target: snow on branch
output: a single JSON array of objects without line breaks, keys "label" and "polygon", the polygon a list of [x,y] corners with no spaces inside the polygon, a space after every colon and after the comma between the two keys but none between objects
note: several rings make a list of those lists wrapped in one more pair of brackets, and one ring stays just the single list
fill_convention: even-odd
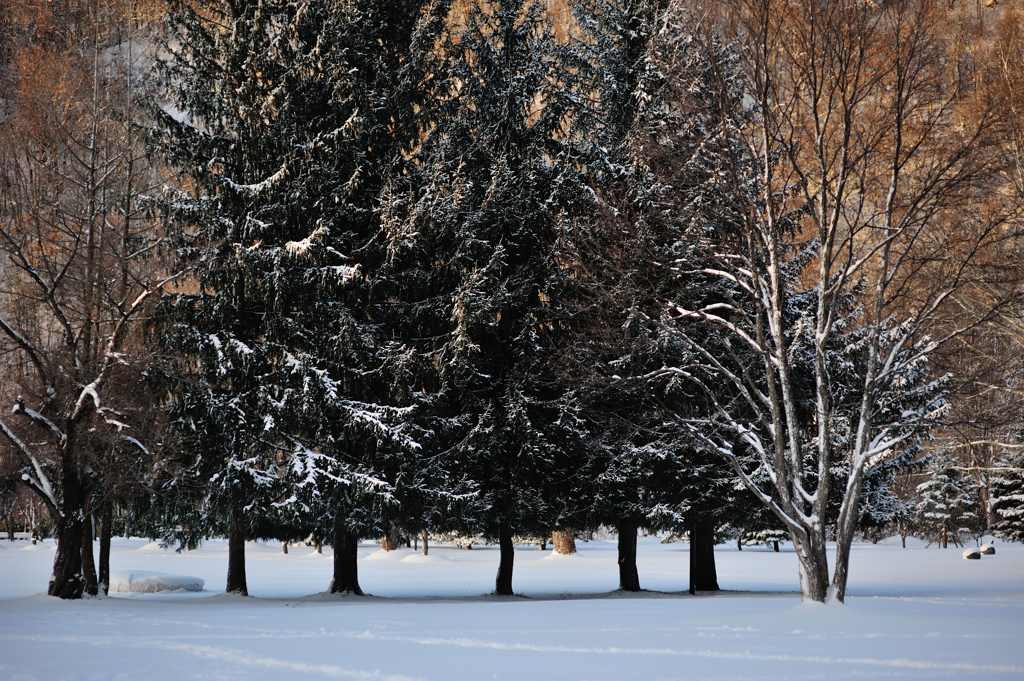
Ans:
[{"label": "snow on branch", "polygon": [[158,282],[155,286],[140,293],[128,309],[123,310],[111,335],[104,354],[102,367],[94,380],[82,388],[71,415],[72,422],[79,422],[94,410],[101,410],[101,403],[99,389],[105,380],[111,368],[118,363],[123,363],[123,356],[120,351],[130,320],[152,294],[159,291],[168,283],[180,277],[182,273],[177,273]]},{"label": "snow on branch", "polygon": [[27,407],[23,398],[19,395],[12,410],[13,414],[23,415],[54,433],[57,437],[60,443],[64,443],[66,436],[56,424],[52,420],[37,412]]},{"label": "snow on branch", "polygon": [[223,183],[239,193],[254,196],[274,187],[277,184],[287,175],[287,164],[283,164],[281,168],[272,175],[260,182],[252,184],[239,184],[227,177],[221,177]]},{"label": "snow on branch", "polygon": [[0,329],[5,333],[20,347],[26,352],[31,362],[38,372],[40,380],[45,387],[48,399],[51,401],[56,399],[57,394],[37,348],[22,334],[17,331],[7,320],[0,316]]},{"label": "snow on branch", "polygon": [[22,475],[23,480],[39,493],[55,515],[56,519],[62,517],[53,488],[40,462],[30,447],[19,438],[1,418],[0,421],[0,431],[13,446],[19,452],[29,461],[35,473],[35,478],[26,473]]}]

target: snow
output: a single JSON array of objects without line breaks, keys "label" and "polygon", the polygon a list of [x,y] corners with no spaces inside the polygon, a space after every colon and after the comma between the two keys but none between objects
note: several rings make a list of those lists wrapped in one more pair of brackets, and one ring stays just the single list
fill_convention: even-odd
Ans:
[{"label": "snow", "polygon": [[785,544],[782,552],[722,545],[715,549],[722,594],[687,595],[688,546],[684,543],[663,544],[652,536],[639,540],[638,567],[645,593],[617,594],[616,543],[607,541],[578,542],[579,554],[563,556],[525,546],[517,549],[514,584],[518,597],[490,597],[499,554],[493,547],[456,548],[431,543],[428,557],[408,549],[385,553],[367,542],[359,550],[360,581],[369,598],[323,595],[330,580],[332,559],[329,546],[319,555],[310,547],[291,545],[287,555],[276,542],[247,544],[247,573],[251,599],[225,595],[226,543],[212,540],[195,551],[177,553],[143,539],[114,539],[111,563],[113,572],[163,572],[194,575],[205,581],[207,591],[121,595],[69,603],[43,595],[52,565],[54,543],[0,542],[0,679],[145,679],[155,681],[197,679],[676,679],[927,679],[938,678],[1016,679],[1024,677],[1024,545],[997,542],[997,555],[963,561],[960,550],[929,548],[914,540],[854,545],[851,564],[850,593],[846,607],[804,604],[798,599],[796,557]]},{"label": "snow", "polygon": [[179,591],[202,592],[205,582],[202,578],[147,571],[111,572],[109,593],[150,593]]}]

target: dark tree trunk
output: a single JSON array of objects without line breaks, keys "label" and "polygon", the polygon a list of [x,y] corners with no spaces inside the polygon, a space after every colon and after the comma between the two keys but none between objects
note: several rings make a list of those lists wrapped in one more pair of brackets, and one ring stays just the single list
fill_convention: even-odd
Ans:
[{"label": "dark tree trunk", "polygon": [[242,510],[236,506],[231,512],[228,541],[228,566],[226,592],[244,596],[248,595],[247,587],[245,557],[245,535],[242,520]]},{"label": "dark tree trunk", "polygon": [[779,540],[773,540],[773,551],[776,552],[780,552],[779,544]]},{"label": "dark tree trunk", "polygon": [[84,513],[83,532],[81,548],[84,583],[83,590],[85,594],[92,596],[98,595],[98,586],[93,543],[93,518],[90,512]]},{"label": "dark tree trunk", "polygon": [[638,527],[635,523],[621,522],[617,525],[618,537],[618,560],[620,583],[620,590],[635,592],[641,591],[636,563],[637,541],[637,535]]},{"label": "dark tree trunk", "polygon": [[108,594],[110,570],[110,556],[112,525],[112,505],[109,500],[102,505],[101,519],[99,527],[100,531],[100,541],[99,572],[98,579],[100,589],[104,595]]},{"label": "dark tree trunk", "polygon": [[428,533],[426,529],[422,530],[423,551],[423,555],[428,555]]},{"label": "dark tree trunk", "polygon": [[62,513],[57,523],[57,545],[52,575],[47,594],[65,599],[81,599],[83,594],[84,582],[82,559],[83,516],[83,494],[82,485],[72,452],[67,444],[62,457],[61,481],[62,485]]},{"label": "dark tree trunk", "polygon": [[495,594],[502,595],[513,595],[512,583],[514,555],[514,548],[511,527],[506,523],[502,523],[499,529],[499,543],[500,555],[499,566],[496,578]]},{"label": "dark tree trunk", "polygon": [[714,551],[714,523],[710,518],[698,517],[694,525],[691,536],[692,570],[691,581],[695,591],[719,591],[717,580]]},{"label": "dark tree trunk", "polygon": [[347,529],[343,521],[339,518],[335,523],[333,542],[334,555],[333,560],[333,576],[329,589],[329,593],[345,593],[355,595],[363,595],[358,582],[358,568],[357,559],[358,537]]},{"label": "dark tree trunk", "polygon": [[559,554],[566,555],[572,554],[577,552],[573,531],[570,527],[552,532],[552,544],[554,552]]},{"label": "dark tree trunk", "polygon": [[689,549],[688,553],[689,559],[689,581],[688,594],[695,595],[697,591],[695,579],[697,572],[697,552],[695,546],[696,525],[695,521],[691,519],[689,523]]}]

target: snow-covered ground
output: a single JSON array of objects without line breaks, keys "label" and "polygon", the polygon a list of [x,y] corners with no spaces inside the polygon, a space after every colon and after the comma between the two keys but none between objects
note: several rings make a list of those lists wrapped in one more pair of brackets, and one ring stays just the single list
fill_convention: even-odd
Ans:
[{"label": "snow-covered ground", "polygon": [[277,543],[247,545],[249,598],[225,596],[226,544],[211,541],[197,551],[178,554],[143,540],[114,540],[112,571],[150,571],[202,578],[207,590],[197,593],[124,594],[82,602],[64,602],[44,596],[55,546],[0,541],[0,680],[125,679],[152,681],[198,679],[549,679],[888,679],[960,677],[995,679],[1024,679],[1024,546],[995,543],[997,554],[978,561],[962,560],[960,550],[925,549],[917,541],[904,551],[897,542],[854,546],[848,603],[845,607],[802,604],[797,595],[796,561],[793,553],[719,546],[716,552],[721,594],[686,595],[688,558],[686,543],[663,545],[654,537],[641,539],[638,557],[641,585],[652,591],[628,596],[611,593],[618,584],[614,542],[579,542],[579,554],[564,557],[524,547],[516,552],[514,588],[522,597],[490,597],[498,555],[494,548],[433,547],[426,558],[407,549],[387,554],[367,544],[360,552],[360,582],[371,598],[322,596],[332,573],[330,547],[321,556],[308,547],[293,546],[285,556]]}]

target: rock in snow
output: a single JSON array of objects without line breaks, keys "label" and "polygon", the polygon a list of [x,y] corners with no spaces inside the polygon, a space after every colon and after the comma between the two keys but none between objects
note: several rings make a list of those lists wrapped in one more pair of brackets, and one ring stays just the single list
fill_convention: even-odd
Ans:
[{"label": "rock in snow", "polygon": [[982,555],[994,555],[996,552],[993,545],[990,543],[983,545],[979,548]]},{"label": "rock in snow", "polygon": [[109,591],[119,593],[151,593],[181,590],[195,592],[202,591],[205,583],[203,579],[196,577],[145,571],[126,571],[124,572],[112,572],[110,578]]},{"label": "rock in snow", "polygon": [[981,557],[981,551],[976,548],[969,548],[964,551],[962,555],[964,559],[979,560]]}]

